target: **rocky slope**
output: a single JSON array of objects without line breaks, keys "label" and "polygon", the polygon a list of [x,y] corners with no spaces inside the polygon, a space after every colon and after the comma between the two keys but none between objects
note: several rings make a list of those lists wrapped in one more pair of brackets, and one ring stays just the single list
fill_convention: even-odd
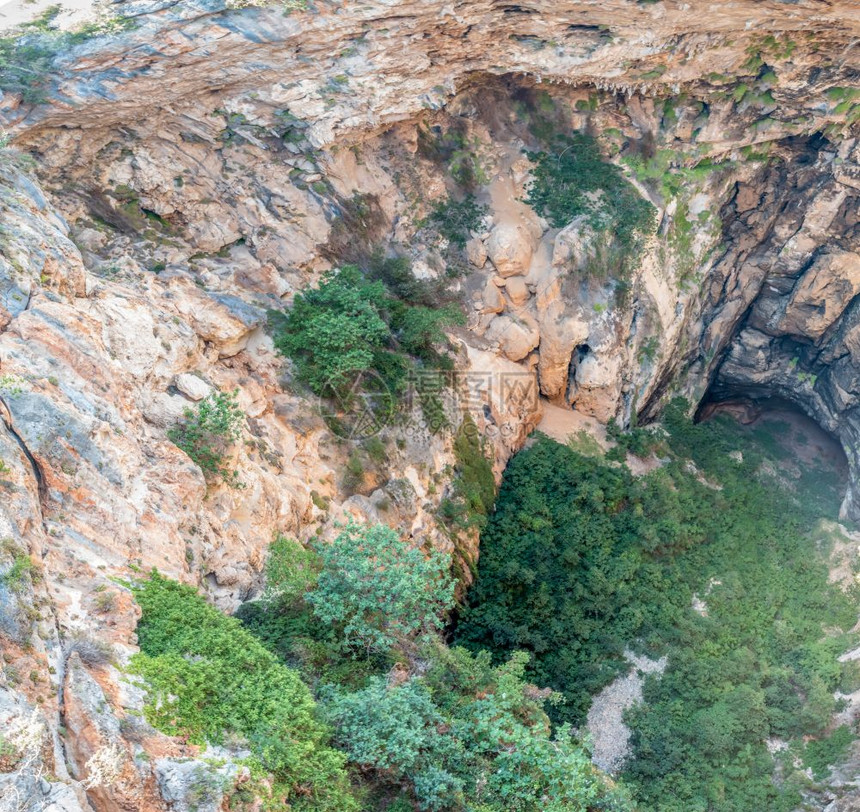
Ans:
[{"label": "rocky slope", "polygon": [[[857,142],[860,17],[853,2],[718,2],[704,11],[677,2],[410,2],[324,3],[286,13],[282,6],[225,10],[221,2],[139,1],[109,7],[135,26],[63,49],[31,94],[4,89],[0,114],[17,147],[35,158],[31,167],[11,150],[0,150],[0,455],[5,498],[0,506],[0,629],[5,667],[0,673],[0,720],[16,747],[10,770],[0,773],[4,809],[187,809],[197,750],[135,722],[142,695],[119,671],[134,646],[135,606],[119,579],[153,568],[203,587],[227,611],[257,593],[267,546],[277,532],[307,540],[347,514],[380,519],[472,558],[475,538],[452,538],[434,517],[454,463],[450,439],[414,419],[384,429],[385,457],[347,487],[341,475],[353,446],[332,434],[273,346],[266,318],[329,268],[381,244],[409,255],[415,275],[434,279],[461,262],[453,288],[468,310],[467,325],[453,332],[458,376],[448,413],[469,412],[490,442],[497,473],[540,419],[544,402],[606,421],[652,418],[673,392],[691,398],[778,395],[794,402],[843,442],[855,477],[860,476],[858,342],[860,147]],[[659,225],[621,296],[612,278],[583,280],[589,233],[581,220],[556,229],[523,202],[533,172],[534,126],[541,104],[553,108],[557,126],[599,134],[606,155],[637,158],[627,176],[657,207]],[[212,389],[235,390],[248,419],[234,453],[242,489],[210,484],[165,432]],[[425,217],[456,188],[451,161],[427,147],[454,132],[479,169],[475,193],[488,212],[458,261]],[[847,515],[860,515],[854,485],[843,506]],[[113,646],[114,665],[97,641]]]}]

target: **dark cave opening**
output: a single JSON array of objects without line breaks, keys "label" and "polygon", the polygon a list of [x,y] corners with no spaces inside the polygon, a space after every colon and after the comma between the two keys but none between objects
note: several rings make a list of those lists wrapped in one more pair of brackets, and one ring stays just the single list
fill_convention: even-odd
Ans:
[{"label": "dark cave opening", "polygon": [[707,396],[699,404],[694,417],[695,422],[704,422],[721,415],[727,415],[751,432],[761,428],[768,429],[794,465],[801,467],[826,469],[835,475],[843,492],[850,486],[850,473],[849,462],[840,439],[831,433],[794,402],[777,396],[754,398],[741,393],[718,398]]}]

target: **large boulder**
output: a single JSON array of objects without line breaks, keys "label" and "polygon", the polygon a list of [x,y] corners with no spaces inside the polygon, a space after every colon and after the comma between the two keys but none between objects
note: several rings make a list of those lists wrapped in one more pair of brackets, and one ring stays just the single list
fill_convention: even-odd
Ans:
[{"label": "large boulder", "polygon": [[537,347],[540,341],[540,334],[536,322],[529,317],[517,317],[502,315],[493,319],[485,334],[485,338],[492,343],[496,343],[503,354],[512,361],[519,361],[523,359],[533,350]]},{"label": "large boulder", "polygon": [[523,224],[502,222],[494,227],[487,242],[487,253],[501,276],[506,277],[517,275],[523,275],[528,272],[535,246],[535,239],[533,233]]}]

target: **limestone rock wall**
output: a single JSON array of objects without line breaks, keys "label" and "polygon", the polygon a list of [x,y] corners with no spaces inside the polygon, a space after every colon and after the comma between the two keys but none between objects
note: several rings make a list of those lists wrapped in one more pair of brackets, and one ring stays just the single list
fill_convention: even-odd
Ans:
[{"label": "limestone rock wall", "polygon": [[[467,324],[452,331],[458,380],[467,384],[449,408],[454,419],[467,407],[489,440],[497,474],[538,421],[545,402],[607,421],[654,417],[668,396],[782,395],[799,404],[844,443],[855,471],[860,471],[856,364],[860,166],[854,95],[860,68],[860,19],[852,2],[735,0],[710,4],[527,0],[523,2],[322,2],[286,15],[281,7],[225,11],[222,2],[139,0],[111,5],[137,25],[60,54],[35,107],[8,90],[0,98],[1,121],[35,166],[0,149],[0,562],[0,725],[14,732],[18,758],[0,777],[0,809],[183,809],[201,753],[135,722],[143,697],[117,670],[135,648],[136,608],[117,580],[153,568],[204,588],[226,611],[258,592],[267,547],[276,532],[307,540],[347,514],[386,522],[440,546],[455,546],[434,517],[454,463],[449,436],[429,432],[419,418],[385,429],[386,459],[348,489],[341,475],[352,448],[333,436],[274,348],[266,319],[327,269],[376,244],[397,245],[424,279],[446,274],[451,255],[424,218],[452,191],[451,166],[427,157],[420,139],[455,128],[478,157],[483,176],[474,192],[488,214],[470,239],[452,290],[467,309]],[[567,128],[599,134],[605,151],[659,158],[683,181],[670,195],[655,177],[628,170],[629,179],[657,206],[659,226],[621,296],[613,279],[583,279],[589,229],[581,220],[554,229],[523,202],[533,169],[523,150],[532,146],[522,106],[546,90]],[[243,490],[211,484],[166,435],[179,416],[213,389],[234,390],[248,418],[233,454]],[[856,516],[860,501],[852,489],[844,509]],[[113,666],[94,644],[100,640],[113,647]],[[242,780],[227,753],[224,771]]]}]

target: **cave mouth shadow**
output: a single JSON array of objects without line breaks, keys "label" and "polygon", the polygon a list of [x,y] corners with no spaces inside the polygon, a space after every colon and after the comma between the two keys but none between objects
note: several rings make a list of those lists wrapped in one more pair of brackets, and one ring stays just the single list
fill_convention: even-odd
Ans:
[{"label": "cave mouth shadow", "polygon": [[756,398],[737,393],[717,398],[706,396],[697,407],[694,417],[696,423],[707,421],[719,415],[728,415],[741,425],[751,429],[769,424],[775,439],[790,454],[797,465],[810,468],[825,468],[836,473],[842,493],[847,492],[851,483],[849,462],[842,444],[838,437],[827,431],[812,417],[794,402],[777,396]]}]

